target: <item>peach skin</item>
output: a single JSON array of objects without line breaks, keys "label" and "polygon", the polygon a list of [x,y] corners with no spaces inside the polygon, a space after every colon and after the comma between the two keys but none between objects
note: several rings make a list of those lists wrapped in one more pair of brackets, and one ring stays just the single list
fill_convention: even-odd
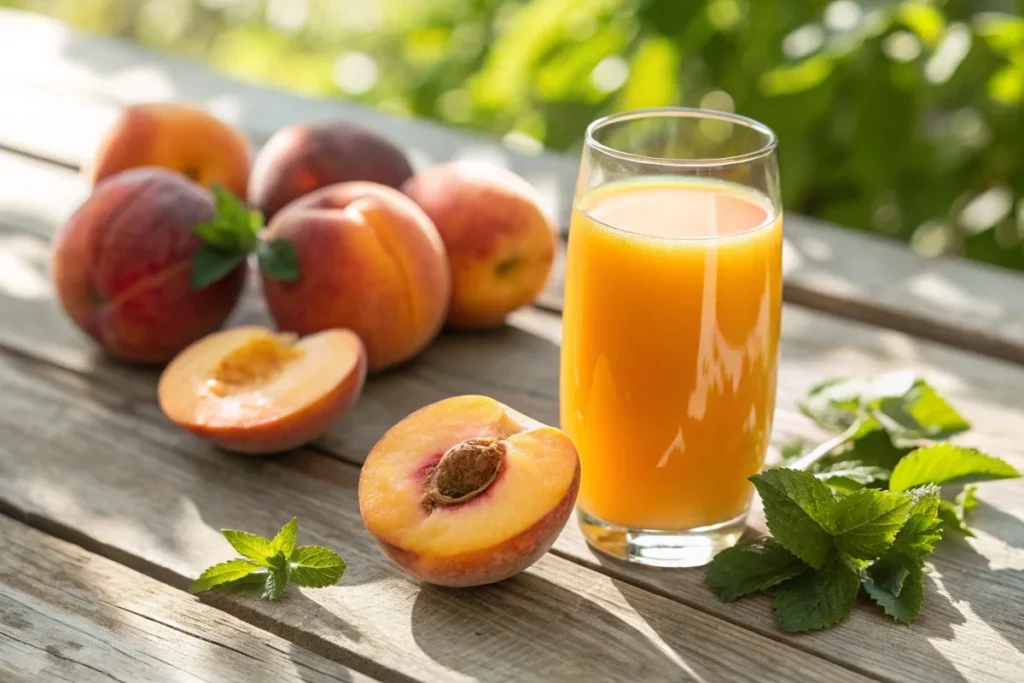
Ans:
[{"label": "peach skin", "polygon": [[277,132],[257,155],[249,185],[249,199],[269,220],[289,203],[304,195],[326,186],[349,181],[369,181],[397,188],[412,175],[412,169],[404,153],[388,140],[374,131],[356,124],[339,122],[324,122],[313,124],[287,127]]},{"label": "peach skin", "polygon": [[378,371],[409,359],[427,345],[442,326],[450,292],[448,267],[440,237],[430,220],[408,197],[389,187],[367,182],[352,182],[329,186],[294,202],[272,220],[265,235],[268,241],[285,238],[294,246],[299,262],[299,279],[289,282],[263,277],[263,290],[272,314],[281,330],[307,334],[330,328],[347,328],[359,335],[366,347],[370,372]]},{"label": "peach skin", "polygon": [[444,241],[452,273],[453,293],[447,322],[453,326],[473,328],[499,326],[509,312],[531,302],[544,287],[554,261],[556,241],[554,224],[541,207],[536,191],[524,180],[510,171],[488,164],[464,161],[456,161],[429,169],[409,180],[402,188],[432,219]]},{"label": "peach skin", "polygon": [[317,438],[356,401],[362,389],[366,374],[366,355],[358,336],[347,330],[329,330],[299,339],[294,335],[276,334],[265,328],[246,326],[215,333],[188,347],[171,362],[161,376],[158,388],[159,405],[169,419],[191,432],[227,450],[253,454],[278,452],[292,449]]},{"label": "peach skin", "polygon": [[486,396],[461,396],[440,401],[411,414],[389,430],[371,451],[360,474],[359,501],[364,524],[386,554],[413,577],[425,582],[449,586],[475,586],[504,580],[526,569],[550,548],[572,512],[580,480],[580,464],[574,445],[562,431],[541,424]]},{"label": "peach skin", "polygon": [[102,143],[92,168],[91,176],[94,184],[116,173],[140,166],[157,166],[176,171],[205,187],[220,184],[244,200],[248,184],[251,155],[248,142],[242,133],[229,124],[199,109],[176,103],[153,103],[130,106],[126,108]]},{"label": "peach skin", "polygon": [[192,259],[204,242],[193,232],[197,224],[212,220],[214,209],[211,193],[177,173],[162,168],[140,168],[123,172],[100,183],[93,193],[54,236],[52,275],[59,300],[68,316],[113,356],[135,362],[165,363],[189,344],[220,327],[238,301],[248,269],[244,261],[215,283],[197,291],[191,287]]}]

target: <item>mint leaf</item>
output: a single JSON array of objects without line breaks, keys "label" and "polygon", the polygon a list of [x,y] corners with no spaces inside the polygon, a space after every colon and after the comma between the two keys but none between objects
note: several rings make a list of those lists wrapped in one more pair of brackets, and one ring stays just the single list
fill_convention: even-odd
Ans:
[{"label": "mint leaf", "polygon": [[839,500],[835,510],[835,541],[839,548],[852,558],[871,561],[876,558],[890,546],[901,528],[907,520],[913,500],[911,496],[871,489],[861,489]]},{"label": "mint leaf", "polygon": [[760,494],[763,502],[767,524],[777,542],[812,567],[818,568],[824,565],[834,551],[831,535],[835,505],[835,498],[828,486],[818,480],[810,473],[782,468],[768,470],[750,478]]},{"label": "mint leaf", "polygon": [[275,280],[292,282],[298,279],[300,274],[300,266],[298,256],[292,243],[284,238],[279,238],[269,242],[261,242],[257,248],[258,261],[260,267],[266,275]]},{"label": "mint leaf", "polygon": [[920,448],[905,456],[896,466],[890,479],[890,490],[901,491],[918,486],[933,483],[938,485],[1013,478],[1019,477],[1020,473],[1006,462],[973,449],[943,443],[939,443]]},{"label": "mint leaf", "polygon": [[222,231],[229,232],[235,236],[238,247],[248,252],[256,245],[256,234],[261,226],[255,225],[254,219],[258,212],[251,212],[243,201],[223,186],[215,184],[211,188],[215,201],[215,206],[213,223]]},{"label": "mint leaf", "polygon": [[778,623],[787,632],[799,632],[823,628],[837,623],[850,614],[860,587],[860,581],[854,570],[841,561],[835,560],[816,571],[810,570],[777,586],[775,590],[774,609]]},{"label": "mint leaf", "polygon": [[248,532],[236,530],[222,529],[221,533],[237,552],[256,563],[265,567],[271,567],[270,560],[279,552],[270,540]]},{"label": "mint leaf", "polygon": [[291,574],[294,581],[300,586],[317,588],[332,585],[338,582],[346,569],[346,563],[338,554],[324,547],[310,545],[297,548],[291,559]]},{"label": "mint leaf", "polygon": [[973,537],[974,535],[967,525],[966,520],[966,512],[977,505],[976,493],[977,487],[973,486],[966,486],[956,498],[954,502],[939,500],[938,515],[945,526],[966,536]]},{"label": "mint leaf", "polygon": [[856,461],[836,463],[822,471],[816,472],[814,476],[831,487],[846,492],[851,492],[873,484],[886,482],[891,474],[891,470],[881,467],[863,464]]},{"label": "mint leaf", "polygon": [[268,574],[262,595],[262,599],[271,601],[275,601],[280,598],[288,584],[289,580],[289,572],[287,567],[272,569]]},{"label": "mint leaf", "polygon": [[848,379],[831,379],[812,387],[805,399],[798,404],[801,411],[820,426],[830,431],[843,432],[864,416],[860,408],[860,397],[868,387],[868,381],[863,378],[850,378]]},{"label": "mint leaf", "polygon": [[923,604],[923,563],[919,557],[909,556],[894,547],[868,568],[863,584],[870,597],[883,608],[886,613],[897,621],[909,624],[915,621]]},{"label": "mint leaf", "polygon": [[942,536],[942,523],[939,517],[939,506],[941,501],[938,487],[933,485],[911,490],[912,503],[906,523],[901,527],[894,540],[893,547],[910,556],[922,558],[930,554]]},{"label": "mint leaf", "polygon": [[297,517],[293,517],[288,523],[284,525],[272,541],[272,545],[275,550],[281,552],[286,559],[291,557],[295,548],[297,529]]},{"label": "mint leaf", "polygon": [[903,395],[882,398],[872,407],[874,416],[892,436],[907,440],[921,439],[942,440],[970,429],[970,423],[964,418],[924,380],[917,378]]},{"label": "mint leaf", "polygon": [[191,265],[191,290],[200,290],[224,278],[245,261],[246,256],[244,252],[230,251],[204,243],[194,254]]},{"label": "mint leaf", "polygon": [[262,212],[258,210],[248,210],[248,228],[252,238],[252,244],[255,244],[257,236],[264,226],[265,224],[265,218]]},{"label": "mint leaf", "polygon": [[822,461],[820,469],[828,464],[837,465],[841,463],[855,463],[859,465],[879,467],[891,471],[901,459],[913,449],[899,446],[893,443],[892,438],[886,431],[877,428],[860,435],[855,438],[847,449],[837,454],[831,455]]},{"label": "mint leaf", "polygon": [[208,568],[192,583],[188,589],[190,593],[196,593],[208,590],[216,586],[236,582],[254,573],[262,571],[260,566],[243,559],[236,559],[216,564]]},{"label": "mint leaf", "polygon": [[719,552],[708,566],[707,577],[712,589],[721,600],[731,602],[745,595],[766,589],[809,569],[802,561],[779,545],[770,537],[765,536],[750,542],[743,542]]},{"label": "mint leaf", "polygon": [[798,458],[805,452],[806,448],[805,444],[800,441],[795,441],[783,445],[780,449],[780,456],[783,462],[784,463]]}]

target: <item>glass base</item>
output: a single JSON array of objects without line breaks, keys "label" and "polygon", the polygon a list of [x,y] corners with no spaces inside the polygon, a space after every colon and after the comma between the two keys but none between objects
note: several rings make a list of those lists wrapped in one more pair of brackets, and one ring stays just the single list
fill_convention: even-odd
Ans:
[{"label": "glass base", "polygon": [[732,519],[710,526],[685,530],[652,530],[627,528],[605,522],[589,514],[581,508],[577,508],[577,516],[583,535],[592,547],[607,555],[629,562],[652,566],[677,568],[702,566],[708,564],[717,553],[737,543],[744,531],[747,511]]}]

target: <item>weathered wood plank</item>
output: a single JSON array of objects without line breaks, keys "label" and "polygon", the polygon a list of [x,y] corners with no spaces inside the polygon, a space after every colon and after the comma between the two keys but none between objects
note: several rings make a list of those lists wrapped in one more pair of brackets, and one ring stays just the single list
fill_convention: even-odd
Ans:
[{"label": "weathered wood plank", "polygon": [[[777,632],[767,600],[758,598],[723,606],[707,591],[700,571],[656,572],[600,560],[587,549],[574,524],[570,524],[556,545],[556,553],[814,653],[864,668],[877,677],[907,680],[943,679],[953,666],[969,680],[995,680],[1012,665],[1024,665],[1014,648],[1024,632],[1011,607],[1024,589],[1024,487],[1018,481],[983,486],[976,522],[980,535],[969,543],[950,543],[934,557],[934,579],[929,587],[927,614],[910,630],[887,621],[871,610],[860,610],[840,628],[811,636],[790,637]],[[794,438],[811,439],[822,436],[795,410],[795,402],[811,384],[836,374],[868,373],[911,366],[929,376],[977,424],[970,440],[1024,467],[1024,426],[1017,397],[1024,370],[1015,366],[788,306],[785,314],[779,403],[773,440],[776,445]],[[511,326],[488,335],[443,335],[424,355],[401,370],[372,379],[358,404],[317,447],[357,464],[384,430],[405,414],[429,402],[460,393],[484,392],[544,421],[557,424],[558,317],[526,309],[513,317]],[[138,370],[106,361],[63,319],[46,293],[37,299],[0,298],[0,337],[0,345],[81,372],[81,386],[95,393],[120,395],[114,404],[158,426],[163,423],[153,400],[156,372]],[[348,477],[339,466],[307,453],[297,458],[305,472],[330,480]],[[255,303],[240,315],[253,322],[266,322],[266,313]],[[186,450],[202,448],[184,434],[169,443]],[[60,508],[47,508],[57,519],[66,513]],[[165,438],[160,429],[146,438]],[[23,232],[22,240],[35,240]]]},{"label": "weathered wood plank", "polygon": [[[83,35],[53,20],[35,15],[0,9],[0,144],[77,167],[87,163],[102,134],[124,104],[142,101],[180,99],[199,103],[248,130],[258,144],[284,124],[339,116],[370,125],[410,149],[417,167],[455,157],[485,158],[512,167],[539,188],[549,209],[566,226],[578,159],[549,153],[530,156],[502,147],[489,138],[428,122],[393,118],[350,103],[306,98],[234,81],[193,62],[158,54],[125,42]],[[1024,357],[1024,279],[1008,271],[960,259],[928,260],[913,255],[904,245],[879,237],[851,231],[790,214],[786,219],[786,297],[788,301],[1023,363]],[[542,298],[542,304],[557,309],[560,305],[556,287]]]},{"label": "weathered wood plank", "polygon": [[0,554],[0,679],[10,683],[129,681],[136,683],[176,681],[205,681],[211,683],[368,682],[373,679],[305,650],[198,601],[184,593],[116,563],[0,515],[0,536],[4,541],[4,552]]},{"label": "weathered wood plank", "polygon": [[269,461],[234,457],[202,445],[164,424],[134,416],[134,403],[123,394],[60,370],[0,355],[0,502],[10,511],[180,587],[207,564],[230,555],[214,527],[227,526],[268,533],[293,514],[300,518],[300,542],[319,542],[339,550],[350,565],[340,586],[314,591],[295,591],[274,605],[243,595],[212,595],[205,600],[320,654],[383,678],[395,676],[369,667],[375,663],[409,679],[429,681],[480,678],[495,680],[751,680],[765,669],[780,677],[819,680],[864,680],[853,672],[690,608],[549,555],[521,576],[497,586],[458,591],[421,587],[401,578],[364,531],[358,512],[355,467],[308,451]]}]

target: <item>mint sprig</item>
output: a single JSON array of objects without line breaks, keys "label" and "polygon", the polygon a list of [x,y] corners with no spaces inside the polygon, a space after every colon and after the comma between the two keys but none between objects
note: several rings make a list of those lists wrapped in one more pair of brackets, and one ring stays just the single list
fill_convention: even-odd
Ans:
[{"label": "mint sprig", "polygon": [[320,588],[333,585],[339,581],[347,566],[338,554],[326,548],[313,545],[296,547],[297,518],[293,518],[271,539],[242,531],[225,529],[220,532],[242,557],[214,565],[203,572],[189,587],[189,592],[196,593],[215,588],[226,588],[244,585],[262,586],[262,598],[271,601],[279,599],[291,581],[302,587]]},{"label": "mint sprig", "polygon": [[817,448],[785,460],[786,468],[771,469],[750,478],[762,498],[767,525],[773,535],[739,544],[718,554],[708,568],[708,583],[719,598],[728,602],[758,591],[775,590],[774,611],[783,630],[798,632],[833,626],[850,614],[861,589],[894,620],[909,624],[916,619],[924,603],[924,561],[940,541],[945,527],[970,535],[965,513],[976,504],[975,487],[968,486],[952,501],[941,499],[939,486],[1019,477],[1021,473],[1004,461],[971,448],[947,443],[946,439],[966,431],[970,424],[927,382],[906,372],[877,377],[830,380],[813,388],[800,409],[821,426],[839,433]]},{"label": "mint sprig", "polygon": [[259,239],[264,223],[263,214],[257,210],[250,210],[242,200],[221,185],[213,185],[211,189],[214,196],[214,215],[211,221],[197,224],[193,230],[204,242],[193,257],[191,268],[191,286],[194,291],[211,285],[225,277],[246,260],[253,251],[257,252],[259,267],[270,277],[277,280],[294,281],[299,277],[299,261],[293,245],[282,237],[268,242]]}]

